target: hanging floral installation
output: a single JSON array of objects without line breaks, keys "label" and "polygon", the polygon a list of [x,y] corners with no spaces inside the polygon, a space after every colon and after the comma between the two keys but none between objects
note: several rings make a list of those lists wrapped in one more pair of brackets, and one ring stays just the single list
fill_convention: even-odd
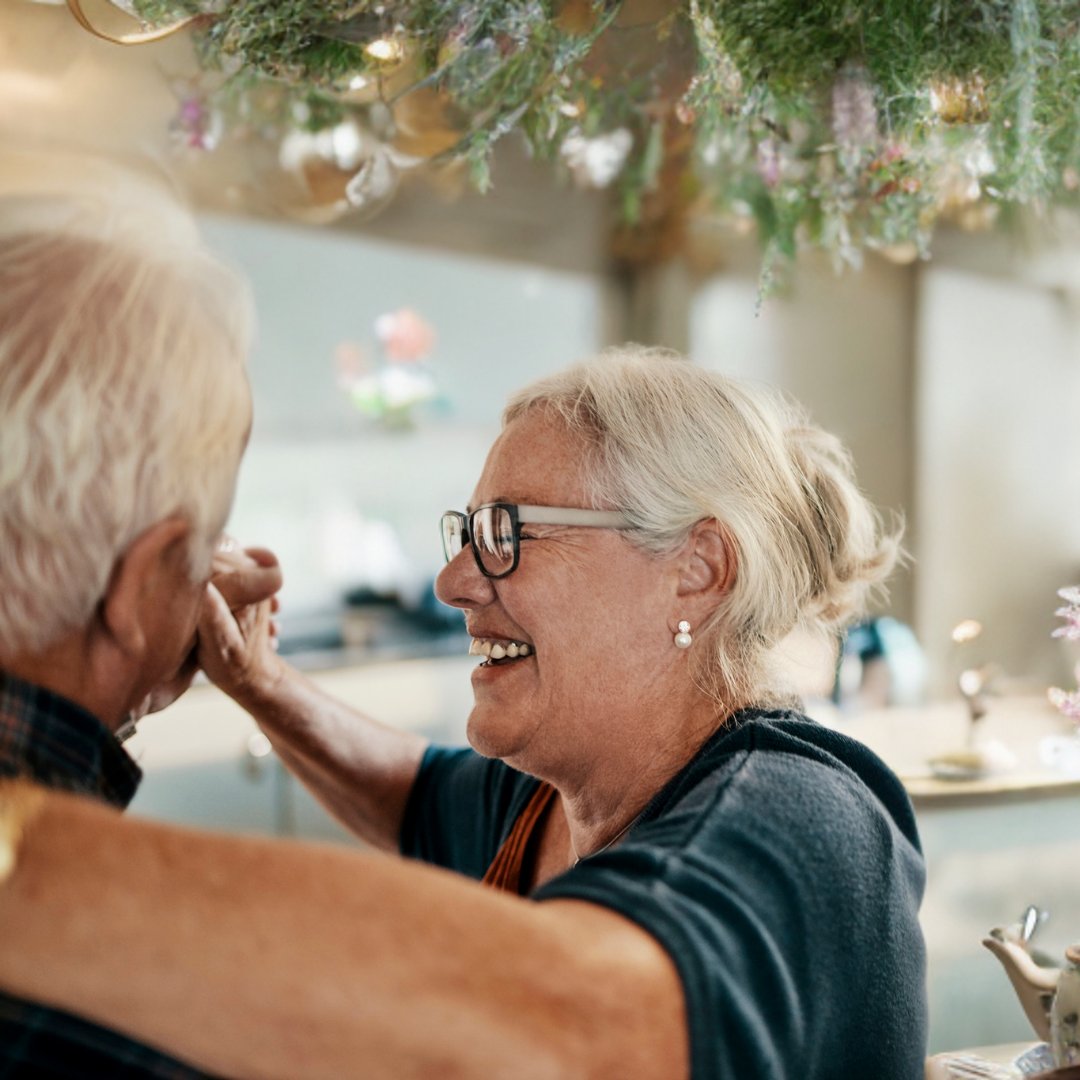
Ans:
[{"label": "hanging floral installation", "polygon": [[[754,224],[770,260],[811,244],[829,251],[838,266],[858,264],[865,248],[877,248],[900,261],[925,256],[935,223],[944,217],[975,229],[1016,211],[1076,203],[1080,186],[1080,0],[834,0],[814,4],[798,0],[501,0],[381,0],[115,0],[140,24],[131,41],[190,25],[209,81],[205,102],[186,101],[182,131],[210,129],[205,109],[223,117],[225,131],[250,130],[281,140],[284,157],[303,172],[333,171],[329,215],[370,212],[388,201],[402,172],[464,161],[478,189],[489,187],[493,145],[518,130],[533,153],[575,183],[612,190],[626,225],[647,223],[656,205],[705,212],[738,225]],[[79,0],[68,3],[86,25]]]}]

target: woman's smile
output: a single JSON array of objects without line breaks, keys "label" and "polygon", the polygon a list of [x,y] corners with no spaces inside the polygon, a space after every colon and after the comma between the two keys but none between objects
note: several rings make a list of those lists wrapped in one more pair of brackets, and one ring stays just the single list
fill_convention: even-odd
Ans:
[{"label": "woman's smile", "polygon": [[511,661],[521,658],[527,658],[532,652],[532,648],[529,643],[512,639],[480,637],[474,637],[470,644],[469,655],[481,655],[486,658],[485,663],[496,663],[504,661]]}]

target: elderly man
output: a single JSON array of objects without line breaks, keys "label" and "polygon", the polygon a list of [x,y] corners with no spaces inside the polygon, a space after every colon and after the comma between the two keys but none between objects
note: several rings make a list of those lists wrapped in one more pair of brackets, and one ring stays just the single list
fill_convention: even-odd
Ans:
[{"label": "elderly man", "polygon": [[[150,708],[160,708],[185,688],[194,672],[194,632],[249,429],[251,408],[243,360],[249,343],[250,304],[243,284],[198,245],[190,221],[149,188],[133,184],[130,192],[113,189],[107,198],[0,197],[0,777],[18,776],[125,807],[135,793],[141,772],[122,747],[116,733]],[[0,994],[0,1075],[195,1077],[196,1070],[112,1031],[37,1004]],[[247,568],[215,579],[234,607],[269,596],[281,583],[271,556],[263,554]]]}]

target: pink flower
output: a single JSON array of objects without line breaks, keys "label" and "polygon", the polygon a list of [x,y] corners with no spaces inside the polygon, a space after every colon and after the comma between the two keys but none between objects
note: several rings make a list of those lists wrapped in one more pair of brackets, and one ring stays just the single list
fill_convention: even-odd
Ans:
[{"label": "pink flower", "polygon": [[222,117],[209,105],[207,97],[197,80],[183,80],[173,84],[178,97],[178,108],[170,123],[170,132],[177,142],[188,148],[207,151],[215,148],[220,140],[222,129]]},{"label": "pink flower", "polygon": [[[1072,641],[1080,641],[1080,586],[1070,586],[1058,590],[1058,596],[1066,601],[1066,605],[1057,609],[1054,614],[1065,620],[1065,625],[1054,630],[1051,636]],[[1066,691],[1056,687],[1050,687],[1047,692],[1049,701],[1065,716],[1080,724],[1080,690]],[[1080,674],[1080,664],[1076,667]]]},{"label": "pink flower", "polygon": [[766,186],[771,189],[778,185],[782,176],[782,163],[780,146],[778,141],[770,136],[760,141],[757,146],[756,153],[756,164],[757,170]]},{"label": "pink flower", "polygon": [[1075,721],[1080,722],[1080,691],[1065,691],[1057,687],[1050,687],[1047,692],[1048,699],[1063,715]]},{"label": "pink flower", "polygon": [[374,327],[376,336],[391,362],[413,362],[423,360],[432,352],[435,342],[435,333],[433,327],[416,312],[409,308],[402,308],[396,311],[380,315],[375,321]]},{"label": "pink flower", "polygon": [[1065,620],[1065,625],[1057,628],[1052,633],[1052,637],[1063,638],[1070,641],[1080,641],[1080,587],[1071,586],[1058,590],[1058,595],[1067,602],[1066,606],[1060,607],[1055,611],[1055,615]]}]

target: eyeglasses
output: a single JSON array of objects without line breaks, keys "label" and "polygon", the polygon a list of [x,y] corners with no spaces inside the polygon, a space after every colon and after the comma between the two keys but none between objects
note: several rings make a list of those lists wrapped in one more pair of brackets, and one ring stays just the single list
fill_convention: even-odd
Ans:
[{"label": "eyeglasses", "polygon": [[485,576],[495,579],[506,577],[517,568],[520,553],[521,529],[522,524],[543,524],[622,529],[630,527],[622,511],[610,511],[494,503],[479,507],[468,514],[452,511],[443,514],[441,520],[442,540],[447,563],[459,554],[466,542],[470,545],[478,567]]}]

